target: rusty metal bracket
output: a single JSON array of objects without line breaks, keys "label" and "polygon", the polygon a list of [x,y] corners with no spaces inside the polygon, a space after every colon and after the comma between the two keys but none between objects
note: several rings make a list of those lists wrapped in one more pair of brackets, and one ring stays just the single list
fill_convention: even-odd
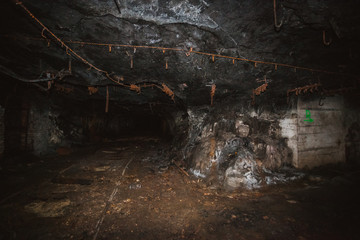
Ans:
[{"label": "rusty metal bracket", "polygon": [[322,96],[319,98],[319,104],[318,102],[319,106],[323,106],[324,104],[325,103],[321,101],[326,99],[326,97]]}]

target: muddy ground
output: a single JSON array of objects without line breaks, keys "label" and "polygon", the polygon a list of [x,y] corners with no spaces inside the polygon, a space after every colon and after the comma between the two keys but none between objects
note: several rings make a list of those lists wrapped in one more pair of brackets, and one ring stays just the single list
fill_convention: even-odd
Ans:
[{"label": "muddy ground", "polygon": [[334,166],[307,172],[303,178],[286,184],[275,185],[252,191],[247,190],[227,191],[209,187],[202,181],[192,176],[188,176],[177,166],[164,157],[164,142],[154,138],[138,138],[119,141],[96,147],[91,147],[69,155],[40,159],[22,159],[13,164],[3,165],[1,170],[0,215],[0,239],[278,239],[358,239],[360,232],[360,200],[359,193],[360,173],[358,169],[342,166]]}]

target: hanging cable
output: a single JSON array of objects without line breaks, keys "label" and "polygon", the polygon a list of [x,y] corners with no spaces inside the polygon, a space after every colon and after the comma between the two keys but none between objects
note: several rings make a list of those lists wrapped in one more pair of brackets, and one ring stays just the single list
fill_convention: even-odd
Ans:
[{"label": "hanging cable", "polygon": [[327,31],[323,30],[323,44],[327,46],[328,46],[332,43],[332,39],[331,36],[327,42],[326,38],[326,32]]},{"label": "hanging cable", "polygon": [[108,113],[109,103],[109,89],[107,85],[106,88],[106,100],[105,113]]},{"label": "hanging cable", "polygon": [[283,25],[283,21],[282,19],[278,25],[277,20],[277,15],[276,4],[276,0],[273,0],[273,4],[274,18],[274,25],[276,30],[279,31],[281,27]]},{"label": "hanging cable", "polygon": [[211,97],[211,106],[213,106],[213,98],[215,94],[216,89],[216,85],[214,84],[212,84],[211,89],[210,95]]},{"label": "hanging cable", "polygon": [[66,71],[62,70],[60,71],[55,75],[52,74],[52,77],[51,75],[46,77],[47,78],[42,78],[42,74],[40,75],[38,79],[27,79],[20,76],[15,73],[7,68],[1,65],[0,66],[0,72],[1,72],[13,78],[23,82],[32,83],[43,82],[47,82],[52,80],[61,79],[66,76],[71,75]]},{"label": "hanging cable", "polygon": [[[132,90],[132,89],[131,85],[125,84],[118,81],[111,77],[109,73],[108,72],[97,67],[82,57],[67,45],[58,37],[51,31],[37,18],[33,15],[31,11],[26,8],[23,4],[23,3],[18,0],[14,0],[15,3],[23,8],[29,15],[31,17],[43,28],[43,32],[46,31],[59,43],[60,43],[62,47],[65,47],[67,52],[69,55],[71,54],[80,60],[84,63],[89,66],[89,70],[93,69],[103,74],[110,80],[116,83],[121,86],[126,87]],[[164,91],[164,85],[166,86],[165,84],[161,84],[162,88],[159,86],[156,87],[158,88],[169,95],[174,102],[174,93],[167,87],[166,91]],[[85,44],[84,42],[80,42],[81,46],[84,46]],[[134,48],[134,52],[136,51],[135,48],[138,46],[131,46]],[[110,45],[108,44],[101,44],[104,45]],[[169,94],[171,91],[172,95]]]},{"label": "hanging cable", "polygon": [[[330,71],[319,69],[299,66],[288,64],[276,62],[272,62],[256,60],[249,59],[245,58],[241,58],[223,55],[198,51],[192,51],[191,53],[213,57],[223,58],[228,59],[241,61],[254,63],[254,66],[257,67],[257,64],[272,65],[277,69],[279,66],[293,69],[296,68],[300,70],[307,71],[314,73],[315,72],[327,74],[332,75],[345,76],[358,78],[358,76],[351,74]],[[110,45],[116,47],[133,48],[156,49],[164,51],[176,51],[180,52],[185,50],[176,48],[169,48],[153,46],[132,45],[120,44],[98,43],[92,42],[76,41],[72,40],[68,40],[64,42],[72,44],[78,44],[82,47],[86,45],[93,46],[108,46]],[[40,38],[28,37],[22,37],[25,39],[36,41],[44,41]],[[11,38],[16,39],[16,37],[10,36],[6,36]],[[185,51],[185,54],[190,52]]]}]

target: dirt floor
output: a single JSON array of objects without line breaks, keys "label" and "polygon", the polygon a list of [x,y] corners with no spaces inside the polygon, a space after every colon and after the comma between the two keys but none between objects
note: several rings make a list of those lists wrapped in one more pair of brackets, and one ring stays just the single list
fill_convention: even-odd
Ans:
[{"label": "dirt floor", "polygon": [[169,159],[164,159],[163,142],[154,138],[125,139],[105,146],[94,147],[68,155],[3,166],[0,172],[0,239],[277,239],[359,239],[360,229],[360,201],[359,192],[360,174],[358,170],[341,167],[323,169],[306,173],[305,177],[295,182],[267,187],[260,190],[241,190],[230,192],[210,188],[200,180],[186,174],[173,164],[169,164]]}]

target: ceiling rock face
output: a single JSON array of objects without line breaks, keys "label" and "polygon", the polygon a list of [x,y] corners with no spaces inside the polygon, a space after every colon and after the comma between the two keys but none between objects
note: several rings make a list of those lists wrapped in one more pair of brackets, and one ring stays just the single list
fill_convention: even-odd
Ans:
[{"label": "ceiling rock face", "polygon": [[[350,74],[355,74],[358,56],[359,27],[353,22],[358,22],[359,18],[355,11],[358,1],[319,1],[313,0],[303,1],[276,1],[277,24],[282,23],[280,28],[274,27],[274,10],[273,1],[207,1],[197,0],[175,1],[143,0],[132,1],[128,0],[102,1],[98,0],[60,1],[24,0],[24,5],[57,36],[64,41],[79,41],[90,43],[118,44],[173,48],[185,51],[163,51],[159,49],[117,47],[99,46],[67,42],[68,46],[93,65],[121,79],[127,84],[156,83],[160,84],[165,83],[175,94],[176,98],[187,105],[200,105],[209,103],[209,85],[216,84],[218,98],[232,96],[245,100],[249,100],[253,90],[260,85],[256,80],[268,79],[270,83],[268,93],[273,98],[286,95],[286,89],[321,81],[325,84],[335,85],[341,76],[330,76],[310,71],[304,71],[280,66],[254,63],[229,59],[196,54],[186,54],[189,50],[255,60],[280,63]],[[6,11],[4,20],[10,24],[2,27],[2,33],[8,37],[2,39],[2,65],[23,76],[38,76],[42,71],[67,69],[69,56],[46,30],[41,34],[42,28],[28,16],[26,12],[11,1],[2,2]],[[63,80],[73,84],[87,86],[100,86],[112,84],[104,75],[96,71],[72,56],[72,74]],[[122,97],[118,99],[136,102],[145,102],[149,99],[161,98],[161,91],[143,91],[145,98],[128,91],[120,91]],[[323,43],[323,31],[325,31],[325,40],[332,43],[328,46]],[[44,39],[42,41],[31,40],[24,37]]]},{"label": "ceiling rock face", "polygon": [[[76,0],[25,0],[20,3],[15,0],[5,0],[0,3],[2,9],[0,35],[0,78],[2,96],[0,103],[6,107],[7,101],[17,107],[23,106],[15,95],[6,98],[7,89],[15,89],[15,79],[25,83],[21,91],[26,102],[29,98],[31,124],[38,146],[33,147],[39,154],[46,153],[49,147],[54,149],[77,142],[83,144],[100,132],[115,133],[137,128],[135,119],[142,125],[149,123],[156,128],[164,128],[173,138],[173,146],[169,147],[169,158],[181,159],[192,174],[208,180],[210,184],[231,189],[242,187],[251,189],[274,183],[301,178],[301,174],[283,166],[302,166],[299,148],[309,149],[297,143],[299,126],[304,127],[304,106],[311,105],[315,122],[329,130],[333,123],[316,117],[316,111],[333,111],[324,98],[346,93],[344,97],[335,99],[336,111],[342,112],[337,118],[336,126],[343,126],[331,145],[316,145],[316,148],[344,147],[346,134],[360,119],[354,103],[358,100],[358,73],[360,29],[359,1],[287,0],[268,1],[260,0]],[[315,135],[316,129],[306,132]],[[343,123],[344,116],[351,116]],[[299,95],[305,98],[297,102]],[[20,118],[15,112],[12,118]],[[339,159],[346,159],[342,154]]]}]

